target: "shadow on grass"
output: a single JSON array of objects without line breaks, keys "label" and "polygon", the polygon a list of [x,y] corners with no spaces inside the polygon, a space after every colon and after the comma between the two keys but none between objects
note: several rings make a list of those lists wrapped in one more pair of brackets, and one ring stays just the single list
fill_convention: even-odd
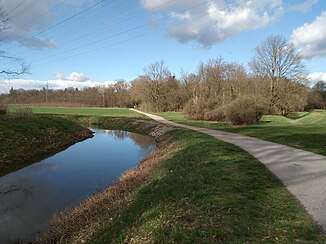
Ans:
[{"label": "shadow on grass", "polygon": [[326,241],[313,222],[294,197],[289,194],[278,180],[260,163],[239,148],[196,132],[188,132],[181,130],[176,130],[173,136],[180,141],[180,148],[164,164],[161,169],[147,184],[140,188],[132,205],[110,224],[103,227],[103,233],[94,243],[144,242],[149,241],[156,243],[216,243],[220,242],[237,243],[247,242],[251,243],[272,242],[309,242]]}]

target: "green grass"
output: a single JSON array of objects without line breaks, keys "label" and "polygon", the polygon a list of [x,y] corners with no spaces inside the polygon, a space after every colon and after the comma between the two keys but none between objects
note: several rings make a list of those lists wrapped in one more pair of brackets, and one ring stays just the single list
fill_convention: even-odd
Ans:
[{"label": "green grass", "polygon": [[235,243],[326,243],[326,238],[317,228],[311,218],[292,195],[288,192],[276,177],[266,169],[263,165],[248,154],[236,147],[200,133],[176,129],[168,134],[175,141],[174,150],[167,155],[162,167],[153,175],[149,181],[134,192],[134,200],[131,205],[114,216],[104,216],[100,232],[90,243]]},{"label": "green grass", "polygon": [[64,118],[46,115],[38,116],[35,115],[30,117],[10,119],[6,120],[0,120],[0,176],[12,171],[16,170],[27,165],[64,149],[72,144],[85,138],[86,129],[80,125],[70,120]]},{"label": "green grass", "polygon": [[[143,117],[143,116],[139,114],[127,109],[111,108],[83,108],[77,107],[79,108],[71,107],[32,107],[32,111],[33,113],[42,114],[60,114],[81,115],[93,115],[100,116],[121,117]],[[10,111],[14,112],[16,108],[12,107]]]},{"label": "green grass", "polygon": [[200,121],[185,119],[182,113],[173,112],[175,113],[160,113],[159,115],[169,120],[184,124],[195,126],[228,131],[242,134],[254,137],[287,145],[317,153],[326,156],[326,111],[320,110],[315,110],[309,113],[301,113],[291,114],[291,116],[297,118],[295,119],[288,118],[281,116],[275,116],[269,115],[263,116],[261,123],[257,125],[239,126],[230,126],[228,123]]}]

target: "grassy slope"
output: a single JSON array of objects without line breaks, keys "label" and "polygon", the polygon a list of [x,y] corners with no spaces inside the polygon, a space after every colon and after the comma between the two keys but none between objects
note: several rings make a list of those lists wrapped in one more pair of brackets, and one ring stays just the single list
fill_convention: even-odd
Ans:
[{"label": "grassy slope", "polygon": [[264,116],[261,123],[257,125],[242,126],[238,127],[230,126],[226,123],[212,122],[189,120],[185,119],[181,113],[163,113],[159,114],[166,119],[185,124],[201,127],[223,130],[247,135],[279,143],[314,152],[326,156],[326,111],[316,110],[310,113],[303,113],[291,114],[292,117],[299,118],[294,120],[280,116]]},{"label": "grassy slope", "polygon": [[91,136],[90,132],[78,124],[69,120],[63,118],[51,116],[33,116],[31,117],[0,121],[0,176],[43,158],[59,151],[76,142]]},{"label": "grassy slope", "polygon": [[[127,109],[101,108],[77,108],[51,107],[32,107],[32,109],[33,113],[46,114],[63,114],[84,115],[92,115],[103,116],[122,117],[143,117],[143,116]],[[13,107],[12,106],[11,111],[13,111],[17,108]]]},{"label": "grassy slope", "polygon": [[[97,231],[95,235],[91,222],[81,230],[83,238],[91,237],[91,243],[119,243],[126,242],[143,243],[147,241],[158,243],[245,243],[279,242],[296,243],[326,243],[326,238],[318,229],[310,217],[297,201],[284,187],[262,164],[240,149],[232,145],[222,142],[204,134],[176,129],[159,139],[165,144],[173,143],[169,152],[158,158],[161,162],[161,166],[150,178],[147,182],[139,186],[131,181],[134,188],[131,192],[131,201],[124,190],[121,191],[121,201],[126,200],[125,204],[117,204],[118,208],[112,207],[110,199],[105,200],[105,195],[99,197],[105,205],[94,203],[94,208],[101,209],[98,216],[95,209],[86,208],[85,220],[92,221],[92,217],[96,216],[95,226]],[[137,118],[130,119],[92,116],[68,116],[83,123],[93,123],[97,126],[109,129],[122,129],[147,133],[154,127],[151,121],[141,124]],[[81,210],[77,208],[77,219],[82,221]],[[74,240],[79,244],[81,236],[71,238],[69,242]],[[57,232],[62,233],[59,225]],[[124,187],[129,184],[121,183]]]},{"label": "grassy slope", "polygon": [[205,243],[260,243],[264,242],[311,243],[326,243],[326,238],[318,230],[311,219],[297,201],[265,167],[246,153],[235,146],[222,142],[203,134],[177,129],[168,134],[176,144],[173,151],[168,154],[161,167],[151,178],[148,182],[135,190],[132,204],[114,215],[102,215],[101,231],[90,243]]}]

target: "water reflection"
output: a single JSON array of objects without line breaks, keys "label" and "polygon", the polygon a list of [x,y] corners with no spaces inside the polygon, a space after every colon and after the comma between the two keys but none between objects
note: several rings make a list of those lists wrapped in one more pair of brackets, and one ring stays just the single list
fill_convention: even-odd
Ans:
[{"label": "water reflection", "polygon": [[103,189],[114,182],[121,173],[130,168],[135,166],[139,162],[148,154],[155,149],[155,145],[154,140],[150,137],[122,131],[113,131],[94,129],[96,135],[92,138],[72,146],[66,150],[47,159],[7,175],[0,178],[0,243],[5,243],[9,240],[26,239],[34,236],[48,227],[49,220],[54,212],[70,207],[84,199],[89,195],[95,192]]}]

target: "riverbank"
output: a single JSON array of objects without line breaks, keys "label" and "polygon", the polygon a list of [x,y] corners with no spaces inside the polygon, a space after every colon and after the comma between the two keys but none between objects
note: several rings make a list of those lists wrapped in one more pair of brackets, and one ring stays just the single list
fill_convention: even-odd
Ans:
[{"label": "riverbank", "polygon": [[74,119],[108,129],[122,129],[154,135],[159,144],[158,150],[145,159],[138,167],[125,173],[118,182],[103,192],[92,197],[69,211],[60,214],[54,219],[51,229],[40,239],[36,243],[56,242],[61,243],[196,243],[255,243],[270,242],[303,243],[326,243],[326,238],[300,204],[285,188],[275,176],[266,169],[263,165],[241,149],[203,134],[180,129],[173,129],[153,122],[136,119],[88,117],[75,117]]},{"label": "riverbank", "polygon": [[93,136],[91,131],[77,123],[60,117],[50,116],[44,116],[32,115],[34,116],[8,118],[4,120],[0,120],[0,176],[1,176],[52,155],[80,141],[84,140]]}]

